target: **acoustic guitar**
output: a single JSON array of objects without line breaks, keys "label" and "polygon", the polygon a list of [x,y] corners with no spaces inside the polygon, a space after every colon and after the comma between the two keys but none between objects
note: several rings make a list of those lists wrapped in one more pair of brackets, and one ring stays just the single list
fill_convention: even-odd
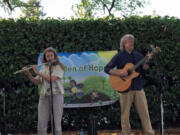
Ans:
[{"label": "acoustic guitar", "polygon": [[[128,90],[130,88],[132,80],[140,75],[139,74],[139,73],[134,70],[139,67],[147,58],[147,56],[146,56],[142,59],[135,65],[131,63],[127,63],[124,67],[123,69],[117,69],[118,72],[126,71],[128,72],[128,76],[124,77],[119,76],[115,75],[110,75],[109,81],[110,79],[110,84],[114,90],[118,91],[119,92],[124,92]],[[157,53],[162,50],[158,47],[157,47],[153,49],[151,53]]]}]

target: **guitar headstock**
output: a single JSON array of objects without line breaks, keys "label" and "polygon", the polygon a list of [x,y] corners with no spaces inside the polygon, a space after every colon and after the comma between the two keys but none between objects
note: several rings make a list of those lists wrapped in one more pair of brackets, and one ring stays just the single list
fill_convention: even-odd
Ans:
[{"label": "guitar headstock", "polygon": [[152,53],[157,53],[161,52],[161,48],[157,46],[156,45],[155,49],[153,45],[151,45],[152,51]]},{"label": "guitar headstock", "polygon": [[161,52],[161,48],[157,46],[157,47],[154,48],[155,52],[153,53],[157,53]]}]

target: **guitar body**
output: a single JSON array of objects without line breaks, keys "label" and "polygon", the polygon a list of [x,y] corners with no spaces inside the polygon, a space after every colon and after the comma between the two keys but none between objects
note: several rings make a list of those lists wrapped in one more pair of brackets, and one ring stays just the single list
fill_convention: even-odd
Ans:
[{"label": "guitar body", "polygon": [[[124,92],[128,90],[130,88],[132,80],[138,76],[139,76],[139,73],[134,70],[139,66],[147,59],[147,55],[142,59],[135,65],[131,63],[127,63],[123,69],[119,69],[116,71],[120,72],[124,71],[128,71],[128,74],[130,74],[126,77],[122,77],[114,75],[110,75],[110,83],[113,89],[119,92]],[[158,47],[155,48],[154,47],[151,53],[153,55],[155,53],[161,52],[161,49]]]},{"label": "guitar body", "polygon": [[[119,92],[124,92],[128,90],[130,88],[132,80],[138,76],[139,76],[139,73],[134,70],[133,72],[132,70],[132,73],[126,77],[123,77],[123,78],[119,76],[114,75],[110,75],[110,83],[113,89]],[[134,66],[135,65],[131,63],[127,63],[123,69],[117,69],[118,72],[127,71],[130,69],[132,69]]]}]

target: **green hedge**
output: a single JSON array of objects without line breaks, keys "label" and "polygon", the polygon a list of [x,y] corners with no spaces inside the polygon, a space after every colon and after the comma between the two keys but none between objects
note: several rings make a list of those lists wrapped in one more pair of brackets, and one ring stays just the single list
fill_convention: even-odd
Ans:
[{"label": "green hedge", "polygon": [[[108,20],[104,19],[92,20],[56,20],[52,19],[38,20],[28,20],[22,19],[16,20],[10,19],[8,20],[0,19],[0,62],[1,66],[0,71],[0,76],[7,80],[15,90],[10,90],[6,95],[6,118],[0,116],[1,126],[3,121],[7,121],[7,128],[9,132],[36,132],[38,95],[37,88],[26,78],[24,74],[19,74],[15,75],[12,73],[25,66],[37,63],[37,56],[47,47],[52,46],[59,52],[97,51],[108,50],[117,50],[119,47],[119,40],[125,33],[130,33],[136,36],[136,49],[145,55],[150,48],[150,43],[160,47],[162,51],[160,54],[156,55],[152,62],[150,73],[148,75],[151,80],[145,79],[146,86],[145,89],[148,101],[150,114],[153,127],[158,129],[160,122],[160,105],[158,99],[158,94],[161,88],[164,92],[164,99],[163,97],[164,107],[165,127],[179,124],[180,117],[180,105],[179,101],[180,89],[180,32],[180,20],[175,18],[163,17],[157,17],[153,18],[149,16],[141,17],[135,16],[121,20],[119,19]],[[120,129],[120,111],[119,102],[112,105],[104,107],[77,109],[65,109],[63,119],[63,130],[87,128],[89,112],[98,116],[97,119],[98,129]],[[132,108],[131,119],[132,128],[140,128],[140,121],[136,113],[134,108]],[[158,74],[157,69],[159,69],[162,82],[160,87],[154,85],[153,81],[159,84],[160,80],[157,75]],[[0,97],[0,115],[3,116],[3,101]]]}]

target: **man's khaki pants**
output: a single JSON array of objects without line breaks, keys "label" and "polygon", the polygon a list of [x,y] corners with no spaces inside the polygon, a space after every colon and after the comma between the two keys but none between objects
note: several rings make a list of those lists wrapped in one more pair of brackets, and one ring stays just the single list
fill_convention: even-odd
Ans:
[{"label": "man's khaki pants", "polygon": [[149,115],[147,102],[144,90],[131,90],[125,93],[120,93],[120,97],[121,115],[121,121],[122,131],[123,135],[130,135],[131,131],[131,127],[129,121],[130,110],[132,103],[134,103],[137,111],[140,118],[142,127],[144,131],[144,135],[154,135],[154,132],[152,128],[150,119]]}]

